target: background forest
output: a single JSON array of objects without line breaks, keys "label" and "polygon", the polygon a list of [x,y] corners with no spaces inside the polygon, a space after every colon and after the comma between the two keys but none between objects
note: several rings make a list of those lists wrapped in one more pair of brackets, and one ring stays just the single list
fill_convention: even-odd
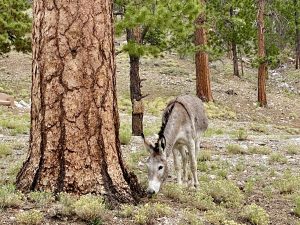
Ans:
[{"label": "background forest", "polygon": [[204,101],[209,123],[209,129],[204,133],[197,163],[200,186],[197,190],[177,185],[174,176],[169,177],[160,194],[150,199],[144,197],[138,205],[124,204],[114,209],[99,196],[89,195],[78,196],[64,193],[54,197],[51,193],[36,191],[25,195],[15,188],[16,177],[22,166],[29,148],[32,56],[31,52],[32,2],[24,0],[0,0],[0,92],[15,97],[15,107],[0,106],[0,224],[198,224],[229,225],[247,224],[258,225],[300,225],[300,17],[300,0],[243,0],[212,0],[208,1],[182,0],[165,1],[161,0],[114,0],[114,17],[116,76],[121,149],[127,167],[136,174],[142,186],[147,187],[147,173],[145,165],[148,154],[143,145],[141,132],[154,142],[161,125],[161,115],[168,101],[181,94],[196,94]]}]

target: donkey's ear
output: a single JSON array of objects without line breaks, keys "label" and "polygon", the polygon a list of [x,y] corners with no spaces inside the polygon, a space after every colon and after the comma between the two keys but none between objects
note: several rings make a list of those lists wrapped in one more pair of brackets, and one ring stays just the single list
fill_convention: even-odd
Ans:
[{"label": "donkey's ear", "polygon": [[163,153],[166,147],[166,139],[164,135],[162,135],[159,141],[160,146],[159,151],[160,149],[160,153]]},{"label": "donkey's ear", "polygon": [[151,153],[153,153],[154,149],[153,143],[152,145],[149,141],[146,140],[144,134],[142,133],[141,135],[143,139],[144,143],[145,146],[147,150]]}]

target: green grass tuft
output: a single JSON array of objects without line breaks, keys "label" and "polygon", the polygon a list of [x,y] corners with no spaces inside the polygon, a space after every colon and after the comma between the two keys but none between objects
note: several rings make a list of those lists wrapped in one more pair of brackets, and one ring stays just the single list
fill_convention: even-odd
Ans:
[{"label": "green grass tuft", "polygon": [[44,219],[43,213],[39,211],[35,210],[31,210],[23,212],[22,212],[16,215],[16,222],[17,220],[18,224],[31,225],[37,225],[42,224],[42,223]]},{"label": "green grass tuft", "polygon": [[247,206],[243,209],[242,216],[253,225],[268,225],[269,223],[269,217],[265,210],[261,207],[253,203],[253,204]]},{"label": "green grass tuft", "polygon": [[73,204],[75,214],[81,219],[87,221],[89,221],[102,220],[105,216],[107,210],[106,210],[104,202],[102,198],[97,196],[94,196],[90,194],[82,196]]}]

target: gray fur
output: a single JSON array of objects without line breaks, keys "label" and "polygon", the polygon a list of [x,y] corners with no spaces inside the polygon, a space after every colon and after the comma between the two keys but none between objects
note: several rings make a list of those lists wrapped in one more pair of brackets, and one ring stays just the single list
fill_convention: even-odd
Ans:
[{"label": "gray fur", "polygon": [[[158,192],[161,185],[167,177],[168,173],[167,159],[171,153],[173,154],[174,166],[177,176],[177,180],[179,184],[182,184],[182,175],[183,177],[183,184],[188,182],[187,166],[189,161],[192,174],[191,184],[196,187],[197,187],[199,183],[197,177],[197,155],[200,148],[200,135],[208,128],[208,122],[202,101],[196,97],[188,95],[178,97],[169,103],[163,113],[161,130],[159,133],[159,137],[156,144],[152,145],[144,139],[145,145],[150,153],[147,163],[148,169],[148,177],[149,185],[147,190],[147,194],[151,195]],[[182,162],[182,166],[179,157],[181,156]]]}]

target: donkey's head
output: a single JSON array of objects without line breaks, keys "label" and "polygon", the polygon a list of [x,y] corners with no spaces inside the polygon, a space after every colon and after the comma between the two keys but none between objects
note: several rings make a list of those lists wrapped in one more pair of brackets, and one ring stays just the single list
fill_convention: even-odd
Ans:
[{"label": "donkey's head", "polygon": [[164,151],[166,144],[165,138],[163,136],[159,138],[156,144],[154,145],[149,142],[145,139],[144,135],[142,135],[146,149],[149,151],[150,155],[148,159],[147,158],[148,179],[148,184],[147,193],[150,198],[153,194],[158,193],[162,184],[166,178],[168,174],[167,161]]}]

